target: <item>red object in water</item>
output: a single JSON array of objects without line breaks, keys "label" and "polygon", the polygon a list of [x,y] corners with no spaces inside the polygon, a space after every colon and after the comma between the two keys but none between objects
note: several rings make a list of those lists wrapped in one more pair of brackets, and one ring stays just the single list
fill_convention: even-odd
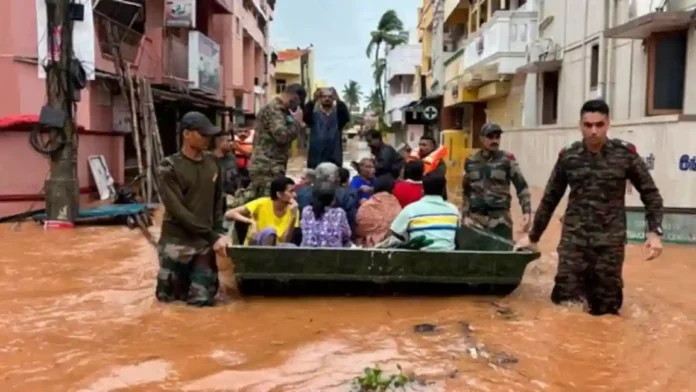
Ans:
[{"label": "red object in water", "polygon": [[70,229],[74,228],[74,224],[70,222],[66,221],[54,220],[48,220],[50,221],[45,221],[44,225],[44,229]]}]

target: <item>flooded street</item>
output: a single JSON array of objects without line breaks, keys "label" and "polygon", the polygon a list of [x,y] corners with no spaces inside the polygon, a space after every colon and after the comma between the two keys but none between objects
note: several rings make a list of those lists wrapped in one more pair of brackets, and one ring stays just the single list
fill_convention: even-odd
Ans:
[{"label": "flooded street", "polygon": [[[695,391],[696,379],[692,372],[696,362],[696,249],[668,245],[660,260],[645,262],[639,245],[629,245],[625,270],[625,299],[622,317],[594,318],[577,309],[552,306],[549,299],[556,262],[554,250],[561,226],[556,218],[542,240],[543,259],[529,264],[523,285],[509,297],[423,298],[317,298],[301,299],[229,298],[215,308],[199,309],[157,303],[153,295],[157,262],[155,251],[138,231],[125,228],[90,228],[46,232],[28,221],[16,231],[0,225],[0,391],[349,391],[351,381],[366,367],[378,364],[388,373],[397,372],[396,365],[428,382],[423,391]],[[415,324],[436,324],[435,332],[414,333]],[[231,269],[225,264],[222,275],[229,284]],[[515,357],[518,363],[502,364],[504,358]]]}]

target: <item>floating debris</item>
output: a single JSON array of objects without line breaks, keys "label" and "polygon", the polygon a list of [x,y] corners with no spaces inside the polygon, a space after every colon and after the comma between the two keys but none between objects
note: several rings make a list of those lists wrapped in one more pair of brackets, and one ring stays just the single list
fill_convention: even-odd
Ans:
[{"label": "floating debris", "polygon": [[434,332],[437,330],[437,326],[433,324],[429,324],[425,323],[423,324],[419,324],[414,326],[413,330],[417,333],[429,333]]}]

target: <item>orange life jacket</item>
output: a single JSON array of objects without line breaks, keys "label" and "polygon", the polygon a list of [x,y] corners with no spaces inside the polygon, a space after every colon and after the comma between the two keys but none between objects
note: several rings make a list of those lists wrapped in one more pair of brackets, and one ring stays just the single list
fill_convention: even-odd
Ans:
[{"label": "orange life jacket", "polygon": [[249,163],[251,155],[253,148],[253,139],[254,133],[252,129],[251,133],[247,139],[243,141],[236,137],[235,138],[236,146],[234,152],[237,158],[237,166],[240,168],[248,168]]},{"label": "orange life jacket", "polygon": [[409,156],[409,161],[421,159],[423,161],[424,167],[424,175],[436,169],[441,161],[447,156],[448,152],[446,146],[441,146],[427,156],[423,158],[420,157],[418,149],[413,150],[410,157]]}]

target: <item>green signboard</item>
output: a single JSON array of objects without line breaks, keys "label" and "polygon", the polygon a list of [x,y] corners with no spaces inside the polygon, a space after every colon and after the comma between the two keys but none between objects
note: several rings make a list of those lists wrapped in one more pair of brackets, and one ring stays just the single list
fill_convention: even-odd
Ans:
[{"label": "green signboard", "polygon": [[[665,212],[663,220],[663,241],[666,243],[696,245],[696,215],[684,213],[671,213]],[[627,233],[628,241],[633,242],[643,242],[645,239],[645,212],[641,211],[627,211]]]}]

